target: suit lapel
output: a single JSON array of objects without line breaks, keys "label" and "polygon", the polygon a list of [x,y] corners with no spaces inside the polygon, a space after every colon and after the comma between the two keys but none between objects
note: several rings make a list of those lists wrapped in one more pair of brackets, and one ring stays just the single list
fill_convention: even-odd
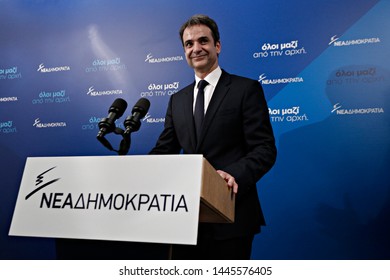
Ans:
[{"label": "suit lapel", "polygon": [[193,92],[195,84],[195,81],[191,86],[187,87],[185,94],[184,111],[184,115],[186,123],[188,123],[188,132],[190,136],[192,146],[194,151],[195,151],[197,142],[196,137],[195,127],[193,117]]},{"label": "suit lapel", "polygon": [[197,147],[196,150],[198,150],[200,146],[203,141],[208,129],[216,114],[224,98],[228,92],[230,87],[229,88],[230,80],[230,75],[224,71],[223,71],[221,76],[215,89],[211,100],[210,101],[204,120],[202,130],[201,137],[199,143],[197,143]]}]

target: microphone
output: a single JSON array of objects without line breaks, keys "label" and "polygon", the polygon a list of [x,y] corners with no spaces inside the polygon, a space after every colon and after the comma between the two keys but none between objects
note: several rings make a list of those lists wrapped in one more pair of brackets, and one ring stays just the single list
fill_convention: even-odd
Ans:
[{"label": "microphone", "polygon": [[140,98],[134,106],[132,110],[132,115],[127,117],[124,123],[125,128],[124,135],[128,135],[132,132],[138,131],[141,125],[141,124],[140,120],[145,117],[145,116],[148,111],[150,106],[150,102],[149,100],[145,98]]},{"label": "microphone", "polygon": [[114,131],[116,127],[115,124],[115,120],[121,117],[126,109],[127,107],[127,102],[123,99],[119,98],[114,101],[109,109],[109,114],[107,118],[103,118],[98,124],[99,129],[100,129],[97,135],[98,140],[103,138],[105,134],[110,133]]}]

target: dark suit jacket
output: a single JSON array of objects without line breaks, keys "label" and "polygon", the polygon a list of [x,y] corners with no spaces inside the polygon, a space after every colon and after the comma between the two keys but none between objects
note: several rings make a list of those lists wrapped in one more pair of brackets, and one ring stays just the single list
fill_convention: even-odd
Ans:
[{"label": "dark suit jacket", "polygon": [[223,71],[207,110],[199,143],[197,143],[193,118],[193,91],[195,83],[188,86],[171,96],[166,115],[164,129],[150,154],[176,154],[182,152],[186,154],[202,154],[215,168],[227,172],[233,176],[238,184],[238,193],[236,199],[236,214],[234,224],[220,224],[202,225],[215,239],[223,239],[257,233],[265,223],[257,194],[256,183],[274,164],[276,157],[276,148],[266,102],[261,85],[257,81],[234,75],[229,74]]}]

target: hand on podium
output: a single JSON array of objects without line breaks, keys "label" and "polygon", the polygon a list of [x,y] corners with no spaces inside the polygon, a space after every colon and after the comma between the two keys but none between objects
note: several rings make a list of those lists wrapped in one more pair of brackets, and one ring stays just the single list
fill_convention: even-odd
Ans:
[{"label": "hand on podium", "polygon": [[236,182],[234,177],[228,173],[224,171],[220,170],[217,170],[217,173],[226,181],[229,188],[232,188],[234,193],[237,194],[238,190],[238,184]]}]

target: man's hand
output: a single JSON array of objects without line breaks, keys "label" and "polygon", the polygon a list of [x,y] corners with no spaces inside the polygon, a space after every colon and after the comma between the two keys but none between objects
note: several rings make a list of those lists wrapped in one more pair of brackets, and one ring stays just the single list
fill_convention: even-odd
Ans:
[{"label": "man's hand", "polygon": [[238,191],[238,185],[235,180],[235,178],[228,173],[221,170],[217,170],[217,173],[226,181],[229,188],[233,188],[233,192],[236,194]]}]

